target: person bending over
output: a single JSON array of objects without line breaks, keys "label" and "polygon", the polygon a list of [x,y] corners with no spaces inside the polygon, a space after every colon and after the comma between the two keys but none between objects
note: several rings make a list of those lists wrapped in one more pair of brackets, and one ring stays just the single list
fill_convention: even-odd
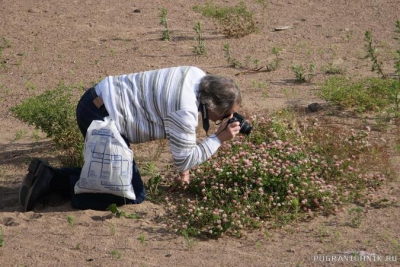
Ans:
[{"label": "person bending over", "polygon": [[[103,120],[106,116],[115,121],[116,126],[120,134],[128,145],[160,139],[167,139],[174,163],[182,182],[190,183],[189,171],[192,167],[201,164],[209,158],[216,152],[223,142],[234,138],[240,131],[239,122],[227,123],[241,103],[241,92],[232,79],[219,76],[206,74],[203,70],[193,66],[180,66],[116,76],[109,76],[96,85],[85,92],[78,103],[76,113],[77,123],[84,138],[92,120]],[[74,189],[75,183],[79,180],[80,168],[54,168],[41,159],[33,159],[29,165],[27,174],[20,188],[19,200],[25,211],[32,211],[36,202],[45,195],[53,191],[58,191],[71,198],[72,207],[78,209],[85,209],[106,210],[109,205],[114,203],[119,206],[127,203],[138,204],[145,200],[145,188],[137,167],[133,159],[132,187],[135,194],[135,199],[129,199],[116,195],[104,193],[85,193],[75,194]],[[215,122],[222,121],[216,132],[197,142],[196,129],[199,124],[199,112],[202,117],[204,131],[208,131],[208,119]]]}]

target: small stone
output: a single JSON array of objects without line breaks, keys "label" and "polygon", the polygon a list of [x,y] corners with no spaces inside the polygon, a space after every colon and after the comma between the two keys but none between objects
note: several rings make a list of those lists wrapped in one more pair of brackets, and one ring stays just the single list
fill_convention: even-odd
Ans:
[{"label": "small stone", "polygon": [[292,26],[277,26],[279,27],[275,27],[275,31],[281,31],[285,30],[292,29]]}]

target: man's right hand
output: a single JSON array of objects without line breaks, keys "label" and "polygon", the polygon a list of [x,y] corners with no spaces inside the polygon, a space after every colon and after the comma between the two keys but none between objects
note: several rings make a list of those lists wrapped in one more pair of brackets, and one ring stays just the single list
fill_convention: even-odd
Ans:
[{"label": "man's right hand", "polygon": [[228,124],[229,119],[227,119],[221,123],[217,132],[216,131],[216,135],[219,139],[222,144],[225,141],[231,140],[233,138],[240,132],[240,123],[236,121]]}]

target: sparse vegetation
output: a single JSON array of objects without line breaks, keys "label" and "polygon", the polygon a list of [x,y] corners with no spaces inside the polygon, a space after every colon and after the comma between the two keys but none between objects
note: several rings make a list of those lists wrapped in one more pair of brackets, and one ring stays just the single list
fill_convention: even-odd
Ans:
[{"label": "sparse vegetation", "polygon": [[133,214],[128,214],[124,211],[120,210],[115,204],[113,204],[109,206],[108,209],[110,211],[118,218],[122,217],[126,218],[135,219],[139,219],[140,217],[139,215],[132,213]]},{"label": "sparse vegetation", "polygon": [[0,227],[0,247],[3,247],[4,246],[4,242],[3,233],[2,227]]},{"label": "sparse vegetation", "polygon": [[170,41],[171,39],[170,32],[168,24],[167,13],[167,9],[163,7],[160,12],[160,23],[164,28],[163,30],[161,39],[164,41]]},{"label": "sparse vegetation", "polygon": [[231,48],[229,43],[226,43],[223,48],[224,54],[224,56],[230,66],[235,68],[240,66],[240,64],[236,59],[232,57],[231,52]]},{"label": "sparse vegetation", "polygon": [[306,73],[306,68],[302,65],[301,64],[299,65],[295,64],[291,66],[291,70],[294,72],[296,79],[297,82],[302,83],[307,82],[311,82],[314,77],[316,76],[315,72],[315,68],[316,68],[315,64],[310,64],[310,65],[307,72]]},{"label": "sparse vegetation", "polygon": [[220,27],[221,32],[228,37],[233,37],[237,38],[245,36],[251,34],[257,30],[256,23],[253,17],[253,12],[247,10],[246,4],[242,0],[239,4],[232,7],[226,7],[218,6],[211,2],[207,2],[204,6],[196,6],[192,9],[199,12],[204,16],[208,18],[216,19]]},{"label": "sparse vegetation", "polygon": [[330,78],[320,86],[319,96],[332,103],[338,105],[342,108],[354,110],[358,112],[377,111],[389,106],[390,100],[392,81],[387,79],[375,78],[370,78],[354,81],[342,76],[336,76]]},{"label": "sparse vegetation", "polygon": [[246,55],[244,63],[242,63],[237,59],[232,56],[231,51],[230,43],[226,43],[223,48],[224,56],[230,67],[244,69],[244,71],[235,75],[238,75],[246,73],[269,72],[277,70],[280,64],[281,60],[279,56],[282,49],[275,47],[272,48],[272,53],[275,57],[272,62],[268,62],[263,63],[257,58],[252,59],[250,55]]},{"label": "sparse vegetation", "polygon": [[144,244],[146,240],[146,235],[144,234],[140,234],[138,238],[138,239],[140,242],[140,243]]},{"label": "sparse vegetation", "polygon": [[193,52],[198,55],[205,55],[207,54],[206,49],[206,47],[203,39],[202,26],[201,22],[196,22],[196,24],[193,29],[195,31],[196,35],[195,40],[197,41],[197,45],[195,46],[194,47]]},{"label": "sparse vegetation", "polygon": [[357,207],[348,210],[348,214],[349,222],[348,221],[347,225],[353,228],[359,228],[362,222],[363,218],[363,211],[361,207]]},{"label": "sparse vegetation", "polygon": [[115,259],[119,259],[121,258],[121,254],[119,250],[115,249],[110,252],[112,258]]},{"label": "sparse vegetation", "polygon": [[2,41],[0,45],[0,65],[2,69],[6,70],[7,68],[7,60],[4,60],[3,57],[3,53],[4,49],[12,47],[11,46],[11,44],[6,37],[2,37]]},{"label": "sparse vegetation", "polygon": [[75,220],[74,216],[70,215],[68,215],[67,218],[68,223],[72,228],[75,224]]},{"label": "sparse vegetation", "polygon": [[387,74],[383,71],[383,62],[378,60],[378,50],[375,45],[374,45],[372,36],[370,31],[366,31],[364,40],[366,41],[366,45],[365,45],[367,52],[366,58],[371,58],[369,59],[373,62],[372,63],[371,71],[379,73],[382,77],[383,78],[387,78]]},{"label": "sparse vegetation", "polygon": [[331,63],[328,64],[328,65],[324,67],[324,73],[330,75],[344,75],[346,73],[346,69],[338,66],[335,66]]}]

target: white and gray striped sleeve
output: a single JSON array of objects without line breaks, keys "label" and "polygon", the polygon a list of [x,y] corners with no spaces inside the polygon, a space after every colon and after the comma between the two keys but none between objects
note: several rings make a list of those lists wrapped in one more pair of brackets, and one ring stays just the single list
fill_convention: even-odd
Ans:
[{"label": "white and gray striped sleeve", "polygon": [[214,134],[206,138],[197,144],[196,129],[198,122],[198,113],[191,110],[180,110],[169,114],[165,119],[164,124],[167,137],[172,155],[176,168],[180,171],[184,171],[188,170],[192,167],[200,164],[212,156],[217,151],[221,144],[218,138]]}]

